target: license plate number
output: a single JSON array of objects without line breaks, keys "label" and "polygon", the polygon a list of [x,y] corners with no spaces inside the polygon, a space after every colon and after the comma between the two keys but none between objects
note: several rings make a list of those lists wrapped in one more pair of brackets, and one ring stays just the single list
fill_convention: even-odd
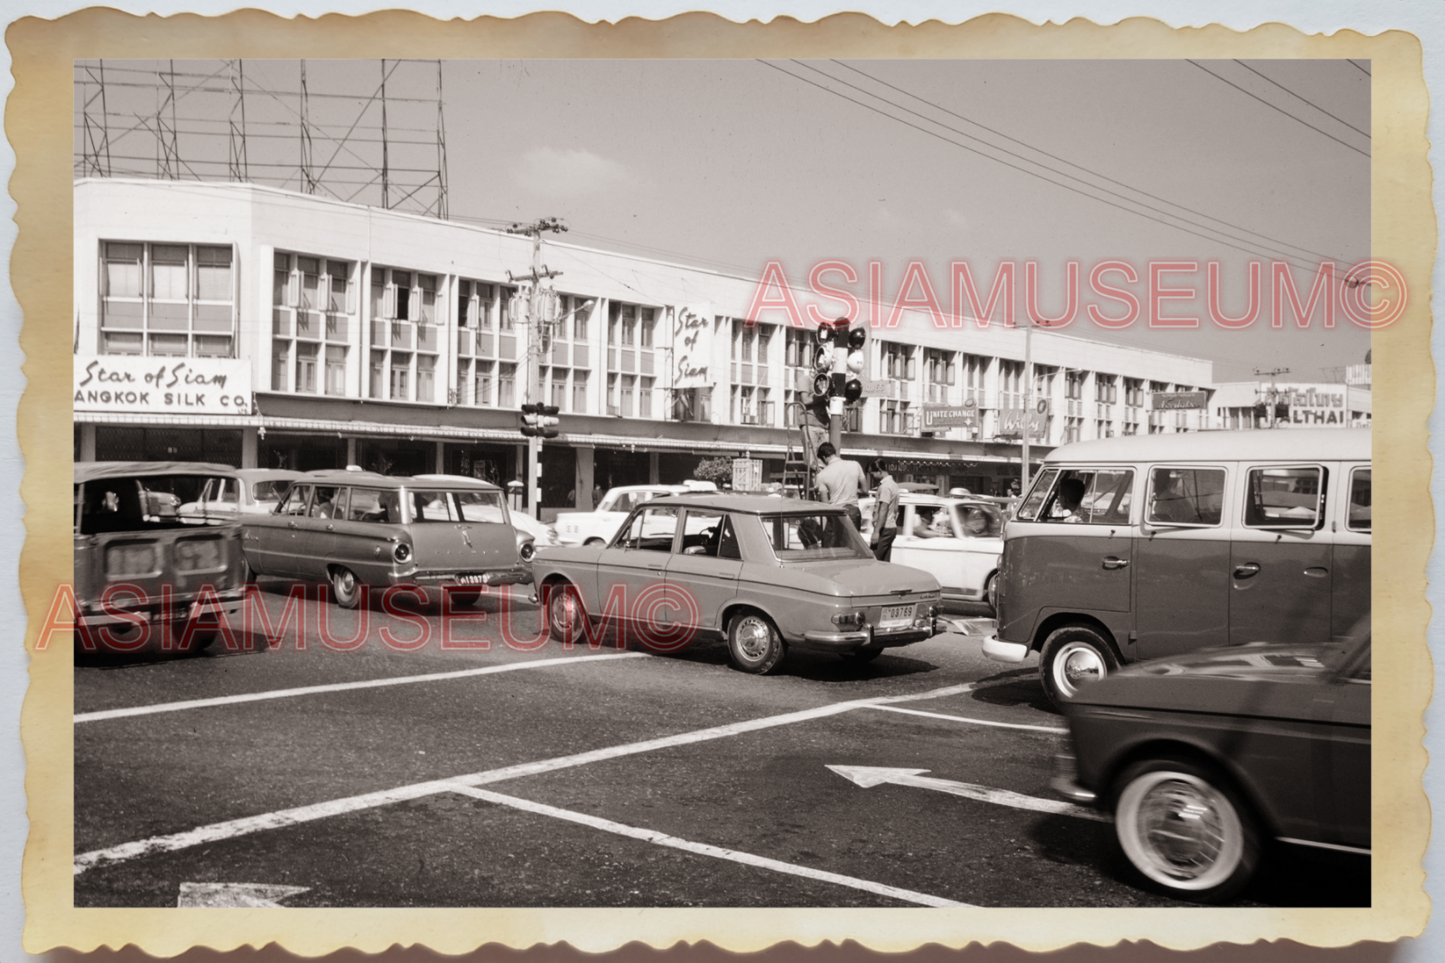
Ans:
[{"label": "license plate number", "polygon": [[484,584],[484,577],[479,574],[463,574],[457,576],[455,580],[457,584],[470,585]]},{"label": "license plate number", "polygon": [[913,604],[894,606],[883,606],[878,626],[879,630],[886,630],[910,626],[913,621],[915,608]]}]

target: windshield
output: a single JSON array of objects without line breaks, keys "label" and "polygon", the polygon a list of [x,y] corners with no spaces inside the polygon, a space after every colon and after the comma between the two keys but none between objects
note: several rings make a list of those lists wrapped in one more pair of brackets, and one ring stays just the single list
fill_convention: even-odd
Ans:
[{"label": "windshield", "polygon": [[782,561],[793,561],[831,559],[873,559],[873,555],[847,516],[840,512],[819,512],[805,514],[766,516],[762,521],[776,557]]},{"label": "windshield", "polygon": [[261,503],[275,503],[280,501],[291,483],[291,479],[272,479],[254,482],[252,486],[252,493],[254,501]]},{"label": "windshield", "polygon": [[207,481],[207,476],[177,475],[161,475],[93,479],[76,486],[75,496],[79,513],[76,529],[82,534],[138,530],[148,527],[166,527],[180,524],[179,507],[184,503],[197,501]]},{"label": "windshield", "polygon": [[966,537],[998,537],[1002,534],[1004,519],[1002,512],[994,505],[985,503],[956,504],[951,508],[957,522],[956,528]]}]

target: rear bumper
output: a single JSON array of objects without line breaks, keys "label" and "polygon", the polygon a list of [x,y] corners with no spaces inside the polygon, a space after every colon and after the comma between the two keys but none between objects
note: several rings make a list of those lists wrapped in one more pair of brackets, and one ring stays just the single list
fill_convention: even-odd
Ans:
[{"label": "rear bumper", "polygon": [[982,647],[982,651],[985,656],[996,661],[1008,663],[1020,663],[1028,656],[1030,649],[1027,644],[1002,641],[995,635],[985,637]]},{"label": "rear bumper", "polygon": [[110,627],[121,628],[135,624],[133,620],[138,614],[150,623],[186,622],[197,618],[214,620],[240,615],[244,602],[244,590],[237,589],[219,593],[215,601],[197,605],[189,599],[168,599],[168,607],[163,610],[158,599],[148,599],[142,603],[97,610],[88,606],[76,620],[76,625],[88,628]]},{"label": "rear bumper", "polygon": [[923,641],[931,637],[932,633],[929,628],[919,628],[896,632],[876,633],[869,626],[861,630],[841,632],[837,631],[808,631],[803,634],[803,644],[809,647],[838,652],[852,651],[863,647],[880,648],[896,647]]},{"label": "rear bumper", "polygon": [[388,575],[388,581],[393,585],[415,585],[425,588],[438,589],[444,586],[461,588],[523,584],[530,584],[533,580],[532,568],[528,565],[518,565],[510,567],[478,571],[456,572],[433,572],[415,573],[406,576]]}]

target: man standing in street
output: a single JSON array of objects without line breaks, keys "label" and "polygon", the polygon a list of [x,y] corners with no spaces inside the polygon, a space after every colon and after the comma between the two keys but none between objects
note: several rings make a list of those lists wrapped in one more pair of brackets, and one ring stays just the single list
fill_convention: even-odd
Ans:
[{"label": "man standing in street", "polygon": [[886,458],[874,458],[869,467],[869,473],[876,486],[876,492],[870,544],[876,558],[881,561],[891,561],[891,548],[896,535],[899,498],[899,487],[892,477]]},{"label": "man standing in street", "polygon": [[[822,500],[830,505],[843,508],[857,530],[861,531],[862,525],[859,496],[868,492],[868,480],[860,464],[840,458],[835,447],[829,442],[824,442],[817,450],[817,457],[825,466],[816,474],[815,485]],[[836,536],[828,539],[828,544],[835,547],[847,544],[840,531]]]}]

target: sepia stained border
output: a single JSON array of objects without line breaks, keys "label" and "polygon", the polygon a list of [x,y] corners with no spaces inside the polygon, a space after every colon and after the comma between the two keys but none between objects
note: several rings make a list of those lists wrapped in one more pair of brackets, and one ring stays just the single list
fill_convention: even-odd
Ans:
[{"label": "sepia stained border", "polygon": [[[1083,20],[1039,26],[1002,14],[961,23],[886,27],[866,16],[845,13],[809,25],[786,19],[738,24],[709,14],[592,25],[565,14],[445,22],[410,12],[286,19],[253,10],[224,16],[141,17],[94,8],[55,20],[21,19],[6,31],[16,84],[4,121],[18,160],[9,188],[19,207],[11,277],[26,320],[21,337],[28,386],[18,409],[27,538],[20,565],[31,679],[22,715],[30,828],[23,869],[27,950],[135,945],[154,955],[175,955],[194,945],[223,949],[273,942],[307,956],[350,946],[369,952],[415,943],[452,955],[492,942],[518,947],[561,941],[594,953],[639,940],[657,947],[702,939],[732,950],[754,950],[788,940],[806,945],[850,939],[878,951],[1005,941],[1029,950],[1129,939],[1177,949],[1278,938],[1325,947],[1416,935],[1429,916],[1421,863],[1429,831],[1429,808],[1420,782],[1425,764],[1422,716],[1434,674],[1426,644],[1425,568],[1433,532],[1426,431],[1436,383],[1429,351],[1430,291],[1436,236],[1425,130],[1428,106],[1419,41],[1407,33],[1308,35],[1278,23],[1240,32],[1221,27],[1175,29],[1143,17],[1104,27]],[[1375,801],[1372,909],[748,909],[557,909],[291,909],[276,911],[75,908],[72,904],[72,659],[68,644],[35,653],[36,630],[58,583],[71,580],[70,459],[71,283],[73,60],[97,58],[172,58],[819,57],[1020,58],[1358,58],[1372,61],[1372,256],[1398,266],[1412,287],[1405,317],[1373,336],[1374,455],[1378,471],[1375,538],[1383,544],[1373,589],[1376,632],[1373,779]]]}]

